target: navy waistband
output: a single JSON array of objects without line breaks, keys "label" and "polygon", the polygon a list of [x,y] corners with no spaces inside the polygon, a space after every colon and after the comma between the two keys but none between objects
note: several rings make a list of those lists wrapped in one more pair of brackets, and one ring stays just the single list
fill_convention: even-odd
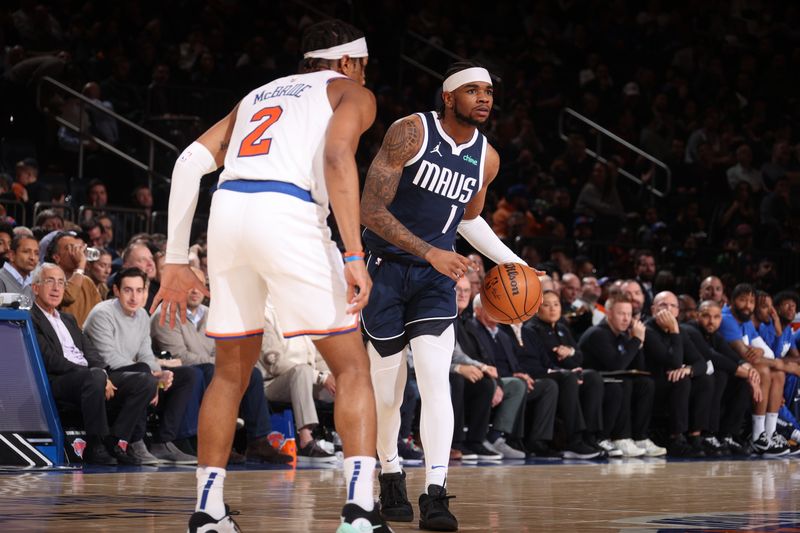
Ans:
[{"label": "navy waistband", "polygon": [[416,260],[387,252],[384,252],[379,254],[370,252],[370,256],[374,257],[383,261],[393,262],[407,266],[416,267],[429,267],[433,266],[429,262],[422,260]]},{"label": "navy waistband", "polygon": [[301,188],[294,184],[286,182],[262,180],[229,180],[220,184],[218,189],[228,190],[236,192],[248,193],[275,192],[290,195],[307,202],[314,202],[310,192]]}]

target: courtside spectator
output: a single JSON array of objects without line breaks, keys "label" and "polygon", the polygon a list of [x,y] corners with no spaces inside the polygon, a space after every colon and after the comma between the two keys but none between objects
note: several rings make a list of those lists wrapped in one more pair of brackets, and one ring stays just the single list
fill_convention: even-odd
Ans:
[{"label": "courtside spectator", "polygon": [[[189,402],[183,421],[181,432],[196,435],[199,410],[189,412],[194,408],[199,407],[205,390],[213,378],[215,358],[215,341],[205,335],[209,308],[203,304],[204,294],[192,288],[188,294],[186,307],[187,321],[183,323],[176,319],[178,323],[175,328],[170,327],[170,320],[167,316],[162,324],[162,306],[158,307],[150,321],[150,330],[155,350],[169,353],[174,361],[180,361],[181,367],[193,369],[197,374],[196,397],[194,402]],[[291,457],[278,453],[266,439],[271,430],[268,405],[262,389],[262,376],[258,369],[253,368],[250,381],[241,403],[240,410],[244,421],[248,442],[245,457],[254,460],[268,462],[285,463],[290,461]],[[194,273],[205,283],[205,277],[200,269],[193,269]]]},{"label": "courtside spectator", "polygon": [[[652,317],[646,323],[647,331],[644,344],[645,362],[654,379],[655,389],[654,410],[656,414],[666,414],[669,437],[667,448],[669,455],[676,457],[702,457],[706,452],[701,434],[709,429],[709,417],[711,401],[714,390],[714,381],[707,371],[708,367],[706,361],[691,342],[686,332],[681,329],[678,320],[679,306],[677,297],[668,290],[655,295],[652,307]],[[709,444],[707,452],[712,455],[719,455],[722,447]]]},{"label": "courtside spectator", "polygon": [[309,336],[300,336],[288,339],[283,337],[275,310],[269,306],[265,309],[266,322],[258,366],[264,375],[263,388],[261,394],[273,402],[282,402],[291,403],[298,435],[298,447],[297,454],[299,462],[322,463],[335,461],[335,456],[325,449],[313,438],[312,431],[320,423],[314,398],[331,402],[335,399],[336,382],[332,373],[326,368],[318,368],[318,362],[322,359]]},{"label": "courtside spectator", "polygon": [[[54,398],[60,409],[72,409],[80,412],[87,435],[87,447],[83,457],[85,463],[105,465],[126,464],[137,465],[143,463],[134,453],[134,448],[145,445],[140,441],[132,442],[136,427],[144,424],[148,404],[156,393],[159,382],[155,377],[145,373],[110,370],[88,337],[82,331],[72,315],[57,310],[65,293],[66,279],[63,269],[52,263],[43,263],[33,273],[32,289],[35,296],[35,304],[31,310],[32,320]],[[113,422],[109,422],[109,409],[117,413]]]},{"label": "courtside spectator", "polygon": [[467,321],[464,328],[468,334],[462,346],[466,354],[477,359],[472,353],[481,352],[481,360],[489,360],[496,369],[502,383],[501,395],[512,387],[522,383],[524,406],[515,413],[502,413],[515,416],[504,420],[495,413],[491,434],[495,441],[502,436],[508,442],[515,442],[524,437],[525,448],[530,454],[540,457],[560,457],[561,453],[554,450],[551,444],[554,434],[554,424],[558,398],[558,385],[552,380],[534,380],[521,366],[515,355],[513,345],[515,339],[500,328],[482,306],[479,294],[473,300],[474,318]]},{"label": "courtside spectator", "polygon": [[110,369],[143,372],[155,376],[164,385],[153,399],[160,415],[160,422],[150,447],[150,453],[160,461],[182,464],[196,464],[196,458],[182,452],[172,442],[176,437],[196,380],[196,374],[190,369],[177,366],[169,370],[162,370],[161,362],[154,356],[150,331],[150,319],[143,307],[147,292],[147,275],[138,268],[128,268],[120,271],[115,278],[113,288],[114,298],[100,303],[93,308],[85,322],[85,331]]},{"label": "courtside spectator", "polygon": [[[583,355],[575,339],[568,328],[561,320],[562,308],[557,294],[552,291],[543,291],[542,303],[536,316],[528,322],[522,330],[524,333],[528,328],[537,335],[528,343],[538,345],[546,356],[545,368],[553,371],[552,375],[559,383],[559,409],[561,409],[563,395],[561,381],[565,370],[574,373],[580,388],[580,407],[585,426],[584,433],[584,440],[591,448],[598,448],[607,454],[611,452],[615,457],[622,454],[616,454],[613,447],[605,448],[598,443],[603,440],[602,433],[603,393],[604,389],[602,377],[596,371],[583,368]],[[559,414],[565,424],[569,424],[565,414]]]},{"label": "courtside spectator", "polygon": [[[450,388],[454,414],[454,432],[451,450],[451,459],[477,459],[477,453],[471,450],[478,444],[482,444],[488,433],[491,418],[496,381],[499,377],[496,368],[484,362],[474,359],[465,353],[457,340],[451,361],[450,380]],[[456,329],[463,327],[462,322],[465,318],[463,314],[471,305],[472,290],[468,279],[463,275],[456,283],[456,300],[459,317],[456,322]],[[504,438],[499,437],[492,446],[506,458],[525,458],[525,453],[507,443]]]},{"label": "courtside spectator", "polygon": [[607,450],[611,447],[618,449],[627,457],[666,455],[666,449],[658,446],[650,440],[649,435],[655,387],[653,379],[645,373],[645,362],[642,348],[645,340],[646,328],[640,320],[632,318],[632,304],[625,295],[621,293],[607,299],[605,304],[607,316],[606,321],[587,330],[579,341],[579,347],[584,355],[584,367],[603,372],[615,372],[619,377],[619,382],[605,383],[604,393],[603,437],[612,441],[600,444]]},{"label": "courtside spectator", "polygon": [[721,306],[711,299],[700,303],[697,320],[688,322],[683,329],[689,334],[689,338],[707,362],[711,362],[714,368],[715,387],[711,405],[709,421],[709,435],[706,439],[714,446],[721,445],[725,452],[735,455],[749,455],[751,448],[750,444],[742,434],[742,430],[751,400],[759,402],[762,394],[759,373],[750,363],[740,357],[721,336],[718,331],[722,320]]}]

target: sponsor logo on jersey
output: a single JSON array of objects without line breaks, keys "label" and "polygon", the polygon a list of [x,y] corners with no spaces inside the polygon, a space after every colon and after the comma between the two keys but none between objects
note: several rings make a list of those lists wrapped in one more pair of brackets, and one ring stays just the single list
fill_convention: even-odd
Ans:
[{"label": "sponsor logo on jersey", "polygon": [[463,158],[463,160],[475,166],[479,165],[478,164],[478,161],[470,156],[471,155],[464,155]]},{"label": "sponsor logo on jersey", "polygon": [[462,203],[467,203],[473,195],[477,186],[477,179],[458,172],[455,172],[448,168],[426,160],[422,160],[412,183],[417,186],[452,200],[456,199]]}]

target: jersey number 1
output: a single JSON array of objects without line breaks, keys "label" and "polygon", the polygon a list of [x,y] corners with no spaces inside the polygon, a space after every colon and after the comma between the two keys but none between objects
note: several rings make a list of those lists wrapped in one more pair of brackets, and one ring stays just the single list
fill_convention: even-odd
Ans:
[{"label": "jersey number 1", "polygon": [[269,107],[260,109],[251,117],[250,122],[264,121],[257,126],[245,137],[241,143],[238,154],[239,157],[249,157],[269,154],[272,138],[261,138],[268,128],[278,121],[282,113],[282,108],[277,106],[275,107]]}]

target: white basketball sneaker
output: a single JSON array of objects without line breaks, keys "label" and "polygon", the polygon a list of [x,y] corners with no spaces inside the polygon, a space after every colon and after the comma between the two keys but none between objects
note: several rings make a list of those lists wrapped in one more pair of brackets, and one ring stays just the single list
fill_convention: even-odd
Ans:
[{"label": "white basketball sneaker", "polygon": [[637,446],[632,439],[628,438],[629,439],[623,439],[613,440],[612,443],[616,448],[622,451],[623,456],[628,457],[639,457],[645,454],[645,450],[642,449]]},{"label": "white basketball sneaker", "polygon": [[663,447],[657,446],[653,441],[648,438],[648,439],[634,441],[634,444],[645,451],[645,455],[649,457],[654,457],[663,456],[667,454],[667,449]]}]

